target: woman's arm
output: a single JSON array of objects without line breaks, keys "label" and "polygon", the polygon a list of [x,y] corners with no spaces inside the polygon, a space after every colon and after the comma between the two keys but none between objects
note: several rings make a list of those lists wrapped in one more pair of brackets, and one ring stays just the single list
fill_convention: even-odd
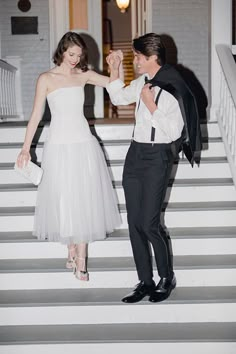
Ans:
[{"label": "woman's arm", "polygon": [[110,70],[112,65],[114,69],[115,70],[111,70],[110,75],[110,77],[103,75],[101,75],[91,70],[88,71],[88,78],[87,83],[90,84],[99,86],[104,87],[110,82],[118,78],[119,78],[124,81],[123,65],[121,64],[123,59],[123,54],[121,50],[116,50],[118,51],[112,51],[109,55],[108,57],[110,62],[109,63],[107,58]]},{"label": "woman's arm", "polygon": [[109,77],[104,75],[99,74],[92,70],[90,70],[85,73],[88,75],[88,78],[86,82],[88,84],[94,85],[102,87],[106,87],[106,85],[109,81]]},{"label": "woman's arm", "polygon": [[24,142],[22,149],[17,159],[17,164],[19,167],[23,167],[31,158],[30,153],[29,154],[31,144],[37,128],[40,120],[41,120],[44,111],[47,92],[47,79],[46,74],[41,74],[38,79],[37,82],[33,108],[32,113],[27,126]]}]

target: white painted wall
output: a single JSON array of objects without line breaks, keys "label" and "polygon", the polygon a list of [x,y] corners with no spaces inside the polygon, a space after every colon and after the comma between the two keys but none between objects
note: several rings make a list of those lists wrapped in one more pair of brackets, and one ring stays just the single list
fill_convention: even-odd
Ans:
[{"label": "white painted wall", "polygon": [[[0,13],[1,49],[1,57],[14,56],[18,56],[22,58],[21,65],[22,73],[21,71],[22,82],[21,86],[22,92],[22,102],[24,119],[28,121],[32,108],[36,81],[39,74],[40,73],[49,69],[50,64],[49,45],[49,19],[48,0],[42,0],[38,1],[34,0],[31,1],[31,9],[26,13],[20,11],[17,6],[18,1],[12,0],[0,0]],[[11,35],[11,16],[38,16],[38,25],[39,35]]]},{"label": "white painted wall", "polygon": [[219,59],[215,49],[216,44],[227,44],[231,49],[232,43],[232,0],[212,0],[211,13],[212,13],[211,20],[211,34],[212,32],[211,41],[211,107],[210,116],[211,120],[216,120],[218,107],[219,107],[220,91],[220,76],[221,72]]},{"label": "white painted wall", "polygon": [[152,0],[152,26],[153,32],[160,34],[165,34],[170,37],[167,38],[169,58],[173,61],[173,59],[177,59],[178,63],[182,65],[189,70],[189,74],[193,73],[191,80],[193,80],[193,84],[196,85],[196,90],[200,95],[201,100],[205,102],[206,98],[209,94],[209,72],[210,50],[210,0],[157,0]]}]

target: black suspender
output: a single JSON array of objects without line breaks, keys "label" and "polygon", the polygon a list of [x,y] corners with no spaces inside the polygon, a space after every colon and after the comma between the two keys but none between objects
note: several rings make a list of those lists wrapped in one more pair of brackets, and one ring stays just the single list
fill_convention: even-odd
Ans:
[{"label": "black suspender", "polygon": [[[151,142],[154,142],[155,138],[155,134],[156,130],[155,127],[152,127],[151,132]],[[159,99],[160,95],[162,91],[162,88],[161,88],[158,93],[156,98],[155,103],[157,106]]]},{"label": "black suspender", "polygon": [[[151,132],[151,142],[154,142],[155,138],[155,127],[152,127]],[[162,89],[161,87],[157,95],[155,102],[156,106],[158,104],[159,98],[162,91]],[[139,99],[137,111],[138,111],[140,104],[140,99]],[[135,125],[133,131],[132,135],[132,139],[133,141],[134,133]]]}]

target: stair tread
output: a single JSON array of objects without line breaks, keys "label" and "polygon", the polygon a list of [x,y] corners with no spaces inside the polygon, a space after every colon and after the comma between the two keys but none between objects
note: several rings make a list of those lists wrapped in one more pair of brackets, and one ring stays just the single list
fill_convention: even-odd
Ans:
[{"label": "stair tread", "polygon": [[[236,210],[236,201],[218,201],[216,202],[176,202],[165,204],[163,207],[163,212],[166,209],[167,212],[188,211],[221,210]],[[34,215],[35,206],[28,206],[24,207],[20,206],[21,207],[0,207],[0,216],[7,216]],[[125,204],[119,204],[119,209],[121,213],[126,211]]]},{"label": "stair tread", "polygon": [[8,326],[0,326],[0,344],[10,344],[65,343],[94,343],[115,342],[124,343],[130,342],[134,343],[141,342],[186,342],[235,342],[236,324],[234,323],[153,323],[148,323],[144,324],[139,323],[135,324],[102,324],[96,325],[92,324],[84,325],[60,325]]},{"label": "stair tread", "polygon": [[[108,139],[103,139],[102,141],[98,141],[103,145],[117,145],[117,144],[121,145],[125,145],[130,144],[131,139],[114,139],[110,140]],[[22,142],[9,142],[7,143],[0,143],[0,149],[9,148],[21,148],[22,146]],[[203,137],[202,139],[202,143],[222,142],[222,138],[220,137]],[[44,144],[44,142],[36,142],[38,143],[33,142],[31,145],[32,148],[37,147],[35,146],[42,147]],[[126,109],[130,109],[129,106],[128,108],[124,108]]]},{"label": "stair tread", "polygon": [[[0,292],[0,307],[11,307],[54,306],[73,306],[116,305],[122,305],[121,298],[125,296],[132,289],[122,288],[115,289],[113,288],[108,288],[104,289],[83,289],[60,289],[28,290],[5,290]],[[177,288],[172,292],[170,297],[164,303],[176,304],[179,303],[225,303],[236,302],[236,286],[230,286],[226,287],[183,287]],[[148,298],[143,300],[148,304]],[[143,302],[138,304],[144,305]]]},{"label": "stair tread", "polygon": [[[103,124],[107,125],[114,124],[120,125],[124,122],[123,121],[121,122],[119,118],[90,118],[92,119],[88,119],[89,123],[98,124]],[[10,121],[8,122],[1,122],[0,125],[0,129],[9,128],[13,128],[11,129],[22,127],[26,127],[28,123],[28,121]],[[203,126],[214,125],[218,126],[218,121],[216,120],[208,121],[202,120],[200,125]],[[40,121],[38,126],[39,128],[50,125],[50,122],[46,121]],[[129,123],[130,126],[134,121],[134,119],[132,119],[132,123]]]},{"label": "stair tread", "polygon": [[[233,227],[227,226],[229,227],[192,227],[172,228],[168,228],[168,230],[172,239],[177,238],[215,238],[226,237],[224,238],[232,237],[236,237],[236,227],[231,226]],[[129,233],[128,229],[120,229],[114,231],[107,240],[111,239],[111,240],[116,237],[118,239],[124,237],[128,237]],[[0,240],[1,238],[1,232],[0,234]]]},{"label": "stair tread", "polygon": [[[0,273],[25,273],[70,272],[72,271],[65,268],[65,259],[61,258],[48,258],[44,259],[14,259],[0,260]],[[211,255],[201,256],[203,255],[177,256],[174,257],[174,267],[176,270],[181,269],[219,269],[236,268],[236,253],[231,255]],[[90,257],[88,261],[88,267],[90,272],[105,271],[131,271],[135,270],[134,261],[132,257],[115,257],[93,258]],[[155,267],[155,261],[154,263],[154,269]]]},{"label": "stair tread", "polygon": [[[170,180],[169,185],[170,186],[176,187],[189,186],[234,186],[232,178],[208,178],[200,179],[194,178],[192,179],[180,179]],[[0,184],[0,191],[28,191],[37,190],[37,186],[34,185],[29,183],[15,183],[11,184]],[[117,188],[121,188],[122,186],[122,181],[113,181],[114,186]]]},{"label": "stair tread", "polygon": [[[227,158],[224,156],[220,156],[216,157],[205,157],[201,158],[201,164],[210,163],[227,163]],[[124,165],[124,159],[115,159],[113,160],[107,160],[107,164],[111,166],[118,165]],[[3,162],[5,163],[0,163],[0,170],[9,169],[13,169],[14,167],[14,162]],[[177,164],[189,164],[188,160],[185,158],[180,158],[180,159],[175,161],[174,163]]]},{"label": "stair tread", "polygon": [[[202,157],[201,160],[201,164],[221,163],[228,163],[227,158],[224,156],[219,156],[215,157]],[[123,167],[124,161],[125,160],[119,159],[121,160],[116,159],[118,160],[109,160],[107,161],[108,165],[122,165]],[[177,164],[186,164],[190,166],[189,161],[184,157],[185,158],[180,158],[174,162],[175,166]],[[196,165],[192,168],[198,168]],[[1,169],[1,165],[0,163],[0,167]]]},{"label": "stair tread", "polygon": [[[205,211],[214,210],[234,210],[236,207],[236,201],[216,201],[204,202],[200,201],[202,202],[178,202],[164,203],[163,207],[163,211],[166,210],[167,212],[186,211],[192,211],[196,210],[201,211],[207,210]],[[125,204],[119,204],[119,208],[120,212],[126,212],[126,208]]]},{"label": "stair tread", "polygon": [[[236,226],[232,227],[190,227],[172,228],[168,228],[170,234],[172,239],[179,238],[223,238],[221,237],[228,238],[232,238],[236,237]],[[0,243],[19,242],[49,242],[47,241],[39,241],[36,236],[32,236],[32,232],[28,231],[21,231],[19,232],[0,232]],[[108,236],[106,240],[107,242],[111,241],[124,239],[128,239],[129,235],[128,229],[118,229]]]}]

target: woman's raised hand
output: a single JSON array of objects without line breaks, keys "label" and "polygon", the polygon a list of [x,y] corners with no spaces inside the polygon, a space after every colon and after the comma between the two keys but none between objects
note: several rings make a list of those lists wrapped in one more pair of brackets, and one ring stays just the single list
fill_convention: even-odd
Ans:
[{"label": "woman's raised hand", "polygon": [[123,59],[123,54],[121,50],[118,50],[114,51],[110,51],[109,55],[106,58],[106,60],[110,68],[110,69],[117,70],[119,67]]}]

